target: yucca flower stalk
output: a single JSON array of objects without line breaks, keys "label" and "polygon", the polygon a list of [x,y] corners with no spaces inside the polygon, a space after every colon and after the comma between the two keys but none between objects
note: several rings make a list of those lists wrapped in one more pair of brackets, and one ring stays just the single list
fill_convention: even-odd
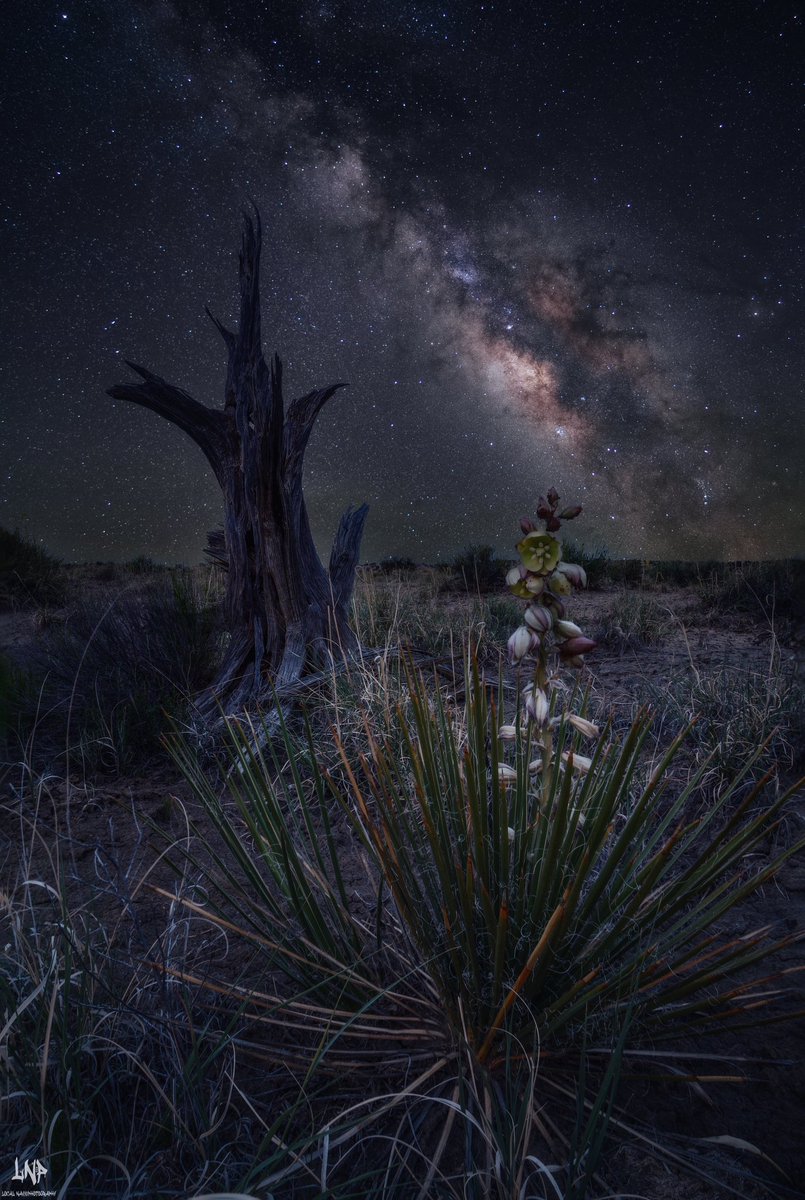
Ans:
[{"label": "yucca flower stalk", "polygon": [[585,655],[597,647],[575,622],[566,619],[565,598],[575,589],[586,586],[586,573],[582,567],[562,560],[560,539],[552,535],[560,529],[563,520],[575,519],[583,511],[580,505],[559,510],[559,495],[553,487],[538,503],[538,513],[546,526],[542,530],[529,518],[521,518],[522,540],[516,545],[522,562],[508,572],[507,583],[516,596],[532,600],[525,609],[523,623],[511,636],[508,643],[509,661],[517,665],[534,662],[533,679],[523,690],[523,712],[534,728],[534,735],[539,747],[543,792],[548,794],[556,766],[587,770],[590,760],[569,750],[557,761],[554,752],[554,731],[563,720],[569,720],[584,737],[595,738],[600,732],[594,724],[567,711],[553,716],[556,675],[551,672],[549,655],[554,652],[561,664],[581,668]]}]

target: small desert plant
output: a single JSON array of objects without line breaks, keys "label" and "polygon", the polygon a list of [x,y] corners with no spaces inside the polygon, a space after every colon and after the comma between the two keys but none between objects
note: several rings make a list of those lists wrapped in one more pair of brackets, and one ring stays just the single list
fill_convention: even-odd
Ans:
[{"label": "small desert plant", "polygon": [[0,610],[9,608],[46,606],[63,603],[65,587],[61,565],[43,549],[17,532],[0,529]]},{"label": "small desert plant", "polygon": [[620,653],[660,642],[669,633],[672,623],[671,614],[649,595],[639,592],[623,591],[611,603],[596,634],[598,641],[616,649]]}]

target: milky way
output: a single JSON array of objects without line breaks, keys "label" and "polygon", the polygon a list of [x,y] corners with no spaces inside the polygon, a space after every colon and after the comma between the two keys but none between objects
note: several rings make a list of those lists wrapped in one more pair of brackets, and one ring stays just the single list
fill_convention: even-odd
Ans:
[{"label": "milky way", "polygon": [[266,231],[263,277],[265,348],[280,350],[292,395],[340,379],[350,384],[322,416],[309,451],[305,490],[322,550],[349,502],[370,502],[364,556],[448,557],[471,542],[510,551],[519,520],[548,486],[586,507],[577,534],[618,554],[663,557],[765,557],[802,553],[802,249],[796,238],[802,140],[794,108],[796,16],[761,5],[731,23],[717,6],[624,6],[388,3],[73,3],[22,12],[3,67],[9,86],[5,229],[2,525],[19,528],[69,560],[152,557],[194,562],[220,511],[216,487],[195,447],[157,417],[105,398],[106,387],[127,377],[124,357],[143,363],[208,403],[220,404],[224,361],[204,304],[229,324],[234,319],[239,211],[250,200],[260,205]]}]

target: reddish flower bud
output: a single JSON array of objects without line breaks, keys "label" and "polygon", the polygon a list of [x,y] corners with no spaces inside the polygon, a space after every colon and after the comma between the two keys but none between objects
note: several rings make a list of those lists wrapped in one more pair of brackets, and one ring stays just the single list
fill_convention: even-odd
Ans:
[{"label": "reddish flower bud", "polygon": [[570,638],[563,642],[559,646],[559,653],[562,658],[570,658],[588,653],[597,648],[597,643],[593,640],[584,636]]},{"label": "reddish flower bud", "polygon": [[579,516],[583,510],[581,506],[574,506],[562,510],[559,514],[560,519],[565,520],[572,520]]},{"label": "reddish flower bud", "polygon": [[523,533],[527,534],[534,531],[536,527],[533,521],[527,517],[522,517],[520,520],[520,527]]},{"label": "reddish flower bud", "polygon": [[547,518],[546,525],[547,532],[556,532],[561,528],[560,521],[552,515]]},{"label": "reddish flower bud", "polygon": [[552,507],[556,507],[560,498],[558,493],[555,488],[551,488],[547,494],[547,499],[549,503]]}]

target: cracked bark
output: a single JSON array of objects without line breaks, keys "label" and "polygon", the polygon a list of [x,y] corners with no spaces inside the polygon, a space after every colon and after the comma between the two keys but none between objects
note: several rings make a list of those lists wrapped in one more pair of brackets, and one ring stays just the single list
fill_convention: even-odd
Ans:
[{"label": "cracked bark", "polygon": [[224,495],[224,534],[210,534],[208,553],[228,570],[224,610],[230,641],[217,677],[202,705],[236,710],[300,679],[306,668],[319,668],[333,657],[351,657],[361,650],[347,619],[368,506],[348,509],[341,518],[327,572],[319,559],[311,533],[302,486],[304,455],[317,415],[343,384],[314,390],[284,406],[281,361],[275,353],[267,364],[262,351],[259,281],[261,245],[260,216],[255,208],[254,218],[244,213],[239,267],[241,316],[235,333],[207,311],[227,346],[228,362],[223,409],[211,409],[141,366],[127,363],[143,382],[116,385],[107,391],[111,397],[140,405],[174,423],[196,442],[211,466]]}]

